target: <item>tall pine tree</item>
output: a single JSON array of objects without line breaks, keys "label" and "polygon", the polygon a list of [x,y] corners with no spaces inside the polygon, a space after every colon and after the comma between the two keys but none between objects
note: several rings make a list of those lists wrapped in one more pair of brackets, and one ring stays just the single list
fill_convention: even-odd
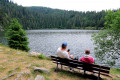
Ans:
[{"label": "tall pine tree", "polygon": [[23,50],[27,52],[31,49],[28,47],[29,42],[27,40],[29,39],[26,37],[26,33],[22,28],[22,27],[19,23],[17,19],[13,19],[11,22],[11,23],[7,32],[7,38],[9,47],[16,49]]}]

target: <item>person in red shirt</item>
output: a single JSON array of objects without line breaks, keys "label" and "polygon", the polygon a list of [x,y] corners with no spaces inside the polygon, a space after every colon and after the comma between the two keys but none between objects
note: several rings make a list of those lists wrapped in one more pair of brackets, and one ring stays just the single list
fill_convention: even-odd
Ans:
[{"label": "person in red shirt", "polygon": [[80,59],[80,61],[81,61],[92,64],[94,63],[94,61],[93,57],[90,56],[90,51],[91,50],[87,49],[85,51],[85,56]]},{"label": "person in red shirt", "polygon": [[[90,56],[90,51],[91,50],[87,49],[85,51],[85,56],[80,59],[79,61],[81,61],[87,63],[94,64],[94,60],[93,57]],[[91,70],[93,73],[94,76],[94,73],[92,69],[92,66],[86,67],[87,66],[82,67],[87,70]],[[86,71],[84,69],[84,75]]]}]

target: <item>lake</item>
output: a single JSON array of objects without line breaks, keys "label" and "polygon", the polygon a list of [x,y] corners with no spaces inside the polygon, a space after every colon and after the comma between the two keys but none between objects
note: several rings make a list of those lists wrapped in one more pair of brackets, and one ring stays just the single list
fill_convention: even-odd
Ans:
[{"label": "lake", "polygon": [[[84,54],[84,50],[86,49],[90,49],[91,51],[91,55],[94,56],[94,47],[93,42],[91,36],[94,33],[99,32],[96,30],[27,30],[27,34],[29,35],[27,35],[29,39],[29,46],[31,49],[31,51],[42,53],[46,55],[56,55],[56,52],[57,48],[61,47],[62,42],[66,42],[68,43],[68,47],[67,48],[71,50],[70,53],[76,56],[83,56]],[[6,45],[6,43],[7,45],[6,40],[3,35],[4,35],[3,31],[1,34],[0,32],[0,43],[2,43]]]},{"label": "lake", "polygon": [[[95,56],[94,55],[94,48],[93,41],[91,36],[93,33],[97,33],[99,31],[97,30],[27,30],[28,35],[27,35],[29,39],[29,46],[31,49],[30,51],[42,53],[45,55],[49,56],[50,55],[56,55],[56,52],[59,47],[61,47],[62,42],[67,42],[68,44],[67,50],[68,49],[72,50],[70,51],[70,55],[71,54],[75,56],[76,58],[77,56],[80,57],[84,56],[84,54],[85,49],[90,49],[91,51],[91,57],[92,55],[95,59],[97,64],[98,62],[100,65],[100,62],[96,60]],[[0,43],[7,44],[5,39],[2,32],[1,34],[0,32]]]},{"label": "lake", "polygon": [[84,54],[84,50],[86,49],[90,49],[92,54],[90,55],[94,56],[94,47],[93,42],[91,36],[94,32],[95,33],[99,31],[89,30],[29,30],[27,31],[28,35],[30,44],[29,45],[31,49],[31,51],[39,52],[44,54],[47,55],[56,55],[56,52],[57,48],[61,47],[62,42],[66,42],[68,43],[68,47],[67,48],[71,50],[70,53],[76,56],[83,56]]}]

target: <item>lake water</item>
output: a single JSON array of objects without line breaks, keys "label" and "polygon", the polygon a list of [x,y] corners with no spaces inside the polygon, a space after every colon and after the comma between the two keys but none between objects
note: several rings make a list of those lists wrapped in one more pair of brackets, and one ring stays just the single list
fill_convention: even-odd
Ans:
[{"label": "lake water", "polygon": [[94,47],[93,42],[91,36],[94,32],[95,33],[99,31],[87,30],[29,30],[27,31],[28,35],[30,44],[29,45],[31,49],[31,51],[39,52],[44,54],[47,55],[56,55],[56,51],[58,47],[59,48],[61,46],[62,42],[66,42],[68,43],[68,47],[66,47],[72,51],[70,53],[76,56],[83,56],[84,54],[84,50],[86,49],[90,49],[91,51],[91,55],[94,56]]},{"label": "lake water", "polygon": [[[29,46],[31,49],[31,51],[33,51],[45,54],[46,55],[56,55],[56,51],[58,47],[59,48],[61,46],[62,42],[66,42],[68,43],[68,47],[66,47],[72,51],[70,53],[76,56],[83,56],[84,54],[84,50],[86,49],[90,49],[91,51],[91,55],[94,56],[94,47],[93,42],[91,36],[94,33],[99,32],[96,30],[27,30],[28,35],[27,35],[29,39]],[[0,43],[7,44],[5,39],[3,35],[4,35],[3,31],[1,34],[0,32]]]},{"label": "lake water", "polygon": [[[84,53],[85,49],[90,49],[91,51],[91,56],[93,56],[95,58],[96,62],[96,63],[100,63],[101,62],[97,61],[94,55],[94,48],[93,41],[91,36],[93,33],[97,33],[99,31],[95,30],[27,30],[28,35],[27,35],[29,39],[29,47],[31,48],[30,52],[31,51],[42,53],[45,55],[56,55],[56,52],[59,47],[61,47],[62,42],[67,42],[68,44],[67,50],[68,49],[72,50],[70,51],[70,55],[71,54],[75,56],[76,58],[77,56],[80,57],[84,56]],[[0,32],[0,43],[7,44],[5,39],[2,32],[1,34]]]}]

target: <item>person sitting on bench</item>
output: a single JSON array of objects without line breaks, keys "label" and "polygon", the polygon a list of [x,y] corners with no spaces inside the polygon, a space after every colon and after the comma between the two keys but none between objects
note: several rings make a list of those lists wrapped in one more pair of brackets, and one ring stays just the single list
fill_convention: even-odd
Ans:
[{"label": "person sitting on bench", "polygon": [[[79,61],[81,61],[87,63],[94,64],[94,60],[93,57],[90,56],[90,51],[91,50],[87,49],[85,51],[85,56],[80,59]],[[83,68],[84,70],[84,75],[86,71],[86,70],[93,71],[92,68],[92,66],[89,66],[89,67],[84,64]],[[94,71],[93,74],[94,76]]]},{"label": "person sitting on bench", "polygon": [[66,42],[63,42],[61,47],[57,49],[57,56],[61,58],[64,58],[69,59],[74,57],[72,55],[71,56],[67,50],[66,52],[67,44]]},{"label": "person sitting on bench", "polygon": [[93,57],[90,56],[90,51],[91,50],[87,49],[85,51],[85,56],[80,59],[80,61],[81,61],[92,64],[94,63],[94,61]]}]

